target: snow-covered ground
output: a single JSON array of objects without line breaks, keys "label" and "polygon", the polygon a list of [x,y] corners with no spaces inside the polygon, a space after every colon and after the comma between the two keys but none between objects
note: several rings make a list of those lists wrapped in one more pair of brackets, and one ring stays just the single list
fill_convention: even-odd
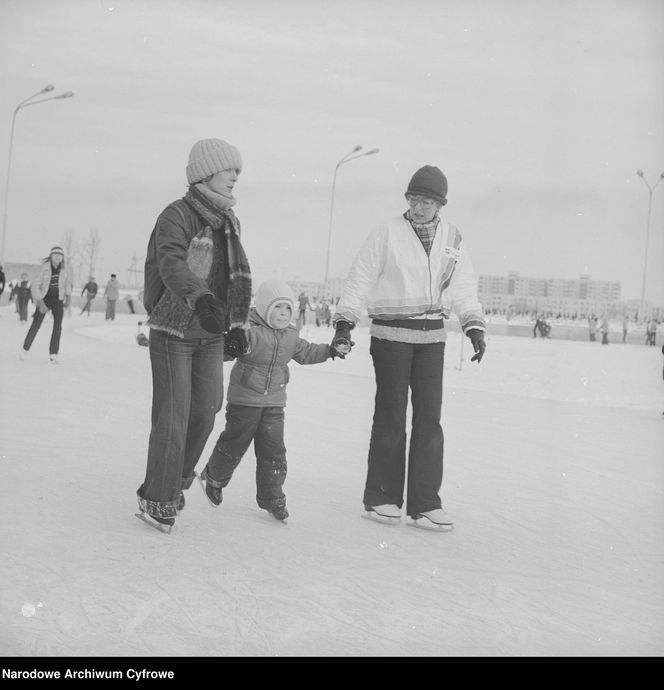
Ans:
[{"label": "snow-covered ground", "polygon": [[[107,324],[101,315],[66,317],[59,366],[48,363],[49,319],[45,322],[27,361],[17,359],[25,331],[10,306],[0,309],[0,432],[2,549],[0,603],[0,653],[6,656],[571,656],[664,655],[664,389],[661,347],[491,336],[483,364],[470,364],[470,347],[451,332],[446,359],[443,424],[446,436],[444,504],[457,522],[448,535],[360,520],[374,388],[367,329],[355,329],[356,346],[348,359],[307,367],[293,364],[286,419],[289,474],[285,487],[291,518],[284,526],[256,507],[252,451],[243,460],[218,509],[212,509],[196,483],[187,494],[187,505],[170,536],[159,533],[135,518],[135,490],[143,479],[150,414],[151,389],[148,350],[135,344],[138,317],[123,314]],[[309,326],[302,332],[312,341],[329,341],[331,330]],[[221,413],[198,469],[202,466],[225,420]]]}]

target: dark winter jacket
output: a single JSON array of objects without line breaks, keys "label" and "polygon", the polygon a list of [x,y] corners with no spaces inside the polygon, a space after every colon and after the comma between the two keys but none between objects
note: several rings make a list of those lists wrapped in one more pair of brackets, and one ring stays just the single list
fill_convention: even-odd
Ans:
[{"label": "dark winter jacket", "polygon": [[300,338],[298,330],[292,325],[282,329],[272,329],[253,309],[250,314],[247,335],[250,347],[250,353],[237,359],[231,371],[227,394],[227,401],[233,404],[257,407],[286,406],[286,389],[289,379],[288,361],[293,360],[300,364],[314,364],[326,361],[330,356],[329,344],[315,344]]},{"label": "dark winter jacket", "polygon": [[11,299],[15,297],[18,303],[28,304],[32,300],[31,289],[31,284],[29,280],[25,280],[18,282],[13,286],[10,298]]},{"label": "dark winter jacket", "polygon": [[98,284],[94,281],[89,281],[84,287],[81,293],[81,297],[87,290],[88,298],[93,298],[97,295],[98,291]]},{"label": "dark winter jacket", "polygon": [[[211,292],[208,284],[191,270],[187,262],[189,246],[192,240],[205,226],[205,221],[181,198],[167,206],[158,217],[148,244],[145,266],[145,278],[143,303],[148,315],[156,306],[166,287],[183,300],[193,309],[198,298]],[[216,295],[225,307],[227,303],[226,287],[228,282],[227,268],[228,260],[225,256],[223,262],[227,274],[219,276],[220,293]],[[194,315],[185,337],[210,337],[209,333],[203,330]]]}]

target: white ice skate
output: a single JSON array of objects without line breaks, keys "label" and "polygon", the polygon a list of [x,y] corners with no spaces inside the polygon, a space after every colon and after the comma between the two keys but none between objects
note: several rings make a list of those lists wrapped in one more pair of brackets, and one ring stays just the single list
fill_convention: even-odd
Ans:
[{"label": "white ice skate", "polygon": [[371,506],[365,505],[365,513],[363,517],[386,524],[392,524],[397,525],[400,523],[401,515],[400,509],[394,504],[384,504],[376,506]]},{"label": "white ice skate", "polygon": [[449,515],[441,508],[422,512],[412,516],[413,520],[410,524],[416,527],[433,530],[444,531],[450,531],[453,527],[453,522]]}]

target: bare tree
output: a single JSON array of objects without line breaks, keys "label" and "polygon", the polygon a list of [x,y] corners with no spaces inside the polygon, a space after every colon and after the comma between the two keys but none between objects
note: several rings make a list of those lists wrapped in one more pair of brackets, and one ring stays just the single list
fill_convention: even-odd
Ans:
[{"label": "bare tree", "polygon": [[76,268],[79,264],[79,257],[78,246],[75,237],[75,233],[70,227],[64,230],[62,244],[65,254],[67,263],[72,273],[73,278],[76,279]]},{"label": "bare tree", "polygon": [[82,270],[85,270],[86,274],[86,279],[95,275],[96,264],[101,246],[101,238],[97,229],[91,228],[89,231],[88,238],[84,241],[82,251]]}]

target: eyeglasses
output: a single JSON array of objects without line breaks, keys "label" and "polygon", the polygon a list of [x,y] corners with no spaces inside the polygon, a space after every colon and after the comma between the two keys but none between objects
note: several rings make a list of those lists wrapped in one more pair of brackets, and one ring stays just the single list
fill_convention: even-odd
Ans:
[{"label": "eyeglasses", "polygon": [[435,205],[435,201],[429,198],[424,198],[416,196],[410,194],[406,194],[406,199],[408,203],[411,208],[415,208],[419,203],[423,210],[429,210]]}]

